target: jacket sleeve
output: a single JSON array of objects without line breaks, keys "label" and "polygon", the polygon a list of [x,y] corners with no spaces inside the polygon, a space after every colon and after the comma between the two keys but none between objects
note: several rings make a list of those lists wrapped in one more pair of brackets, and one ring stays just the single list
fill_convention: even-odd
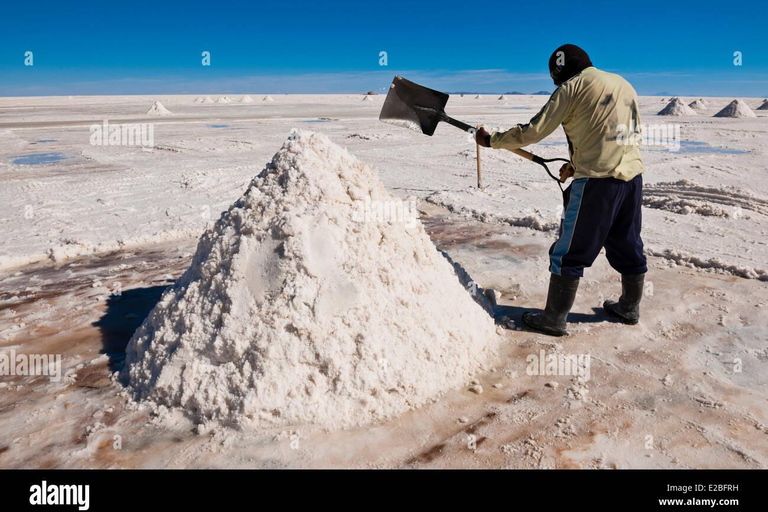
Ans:
[{"label": "jacket sleeve", "polygon": [[527,124],[518,125],[504,132],[495,132],[491,134],[490,144],[493,149],[518,149],[539,142],[553,132],[563,121],[566,117],[569,107],[568,95],[565,87],[559,87],[553,94],[537,115],[532,118]]}]

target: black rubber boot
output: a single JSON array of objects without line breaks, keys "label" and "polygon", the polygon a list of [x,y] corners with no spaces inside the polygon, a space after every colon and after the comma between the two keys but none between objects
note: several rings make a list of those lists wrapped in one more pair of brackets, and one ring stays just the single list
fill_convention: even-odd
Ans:
[{"label": "black rubber boot", "polygon": [[624,323],[630,325],[634,325],[638,323],[640,315],[640,304],[643,294],[645,273],[637,275],[622,275],[622,294],[618,302],[614,301],[605,301],[603,305],[604,309]]},{"label": "black rubber boot", "polygon": [[546,305],[544,312],[540,314],[525,312],[522,316],[523,322],[530,328],[552,336],[563,336],[568,334],[566,318],[574,302],[579,283],[579,278],[565,277],[551,274]]}]

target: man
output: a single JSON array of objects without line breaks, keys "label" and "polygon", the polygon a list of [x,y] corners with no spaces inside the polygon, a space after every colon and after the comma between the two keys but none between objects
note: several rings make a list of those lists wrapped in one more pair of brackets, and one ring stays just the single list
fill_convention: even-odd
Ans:
[{"label": "man", "polygon": [[565,193],[565,209],[557,241],[550,248],[550,280],[546,306],[542,314],[523,313],[523,322],[531,328],[553,336],[567,335],[566,318],[573,304],[584,267],[590,267],[604,246],[609,264],[622,275],[622,293],[619,301],[605,301],[605,310],[627,324],[636,324],[639,319],[639,309],[647,267],[641,237],[642,174],[644,170],[638,145],[625,143],[620,133],[637,129],[640,125],[636,93],[630,84],[620,76],[595,69],[585,51],[574,45],[566,44],[557,49],[549,59],[550,74],[557,88],[543,108],[529,123],[491,134],[482,128],[476,132],[477,144],[496,149],[518,149],[539,142],[562,124],[567,137],[571,162],[563,166],[560,171],[562,181],[573,175],[574,180]]}]

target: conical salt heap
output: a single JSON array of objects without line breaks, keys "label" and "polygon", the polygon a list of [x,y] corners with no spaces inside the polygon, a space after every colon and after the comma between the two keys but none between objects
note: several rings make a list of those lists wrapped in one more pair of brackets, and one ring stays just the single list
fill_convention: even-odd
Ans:
[{"label": "conical salt heap", "polygon": [[507,97],[506,99],[506,96],[502,95],[500,96],[499,96],[498,100],[502,100],[506,101]]},{"label": "conical salt heap", "polygon": [[758,110],[768,110],[768,99],[764,99],[763,103],[756,109]]},{"label": "conical salt heap", "polygon": [[689,107],[694,110],[707,110],[708,106],[704,100],[700,98],[694,101],[689,104]]},{"label": "conical salt heap", "polygon": [[214,101],[210,96],[206,96],[206,97],[202,99],[200,103],[205,104],[209,104],[214,103]]},{"label": "conical salt heap", "polygon": [[270,95],[266,95],[263,99],[262,101],[268,102],[272,102],[274,101],[272,97]]},{"label": "conical salt heap", "polygon": [[368,102],[373,101],[373,97],[368,95],[364,95],[366,96],[363,96],[362,101],[366,101]]},{"label": "conical salt heap", "polygon": [[491,362],[498,339],[492,319],[461,284],[451,263],[438,252],[418,219],[403,213],[408,209],[385,189],[377,173],[324,136],[301,131],[289,139],[244,193],[201,238],[190,267],[166,293],[128,343],[122,380],[161,417],[179,408],[204,431],[219,424],[239,426],[316,424],[331,428],[355,425],[396,415],[425,403],[445,391],[465,385],[474,373]]},{"label": "conical salt heap", "polygon": [[156,101],[145,114],[149,115],[164,116],[172,115],[173,113],[164,107],[160,101]]},{"label": "conical salt heap", "polygon": [[477,99],[482,99],[484,98],[480,95],[478,95],[474,98]]},{"label": "conical salt heap", "polygon": [[714,117],[743,118],[753,118],[757,116],[744,102],[738,99],[735,99],[723,109],[714,115]]},{"label": "conical salt heap", "polygon": [[697,115],[695,111],[678,98],[674,98],[657,114],[663,116],[682,116]]},{"label": "conical salt heap", "polygon": [[240,101],[242,103],[253,103],[254,101],[250,96],[246,95],[247,96],[243,96]]},{"label": "conical salt heap", "polygon": [[216,100],[217,103],[226,104],[227,104],[231,103],[231,99],[227,98],[229,97],[223,96],[225,97],[221,97]]}]

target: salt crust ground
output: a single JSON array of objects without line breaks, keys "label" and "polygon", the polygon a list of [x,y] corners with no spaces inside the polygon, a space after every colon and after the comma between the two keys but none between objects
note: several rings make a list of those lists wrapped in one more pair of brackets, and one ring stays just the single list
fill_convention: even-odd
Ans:
[{"label": "salt crust ground", "polygon": [[[0,98],[0,180],[3,273],[0,277],[0,345],[7,350],[63,354],[66,377],[56,384],[42,378],[4,378],[0,391],[0,467],[768,467],[765,346],[767,291],[760,279],[766,267],[766,180],[756,179],[764,165],[767,145],[764,110],[754,119],[711,118],[733,98],[707,98],[708,112],[680,120],[684,149],[645,148],[647,203],[644,212],[644,239],[651,254],[651,296],[645,298],[642,325],[631,329],[610,324],[592,310],[618,290],[618,281],[601,257],[583,282],[571,318],[573,336],[558,341],[522,331],[509,331],[501,364],[476,377],[486,392],[449,391],[437,402],[382,423],[330,433],[300,425],[249,434],[215,432],[201,437],[184,420],[158,425],[145,408],[130,409],[109,377],[110,359],[119,361],[120,351],[164,289],[188,267],[199,235],[241,194],[292,128],[307,125],[341,143],[378,171],[388,189],[398,196],[440,200],[446,207],[420,203],[430,236],[483,286],[495,288],[515,318],[522,309],[541,307],[546,291],[546,255],[558,214],[558,191],[538,168],[507,154],[483,151],[485,190],[474,189],[474,146],[460,133],[445,126],[428,139],[376,122],[382,96],[369,103],[354,96],[275,96],[274,103],[194,105],[194,97]],[[89,146],[89,125],[104,122],[147,122],[146,108],[158,99],[177,115],[155,119],[155,148]],[[546,97],[511,97],[507,104],[470,98],[450,98],[449,109],[458,119],[502,127],[531,118]],[[525,358],[541,350],[592,355],[592,380],[583,384],[570,377],[527,375]],[[543,156],[564,156],[565,140],[561,131],[532,149]],[[15,156],[56,152],[66,159],[42,166],[14,164]],[[660,107],[659,98],[639,98],[643,122],[670,122],[653,116]],[[45,260],[42,265],[14,271],[11,266]],[[754,110],[763,99],[742,99]],[[476,449],[468,449],[468,436],[474,436]]]}]

